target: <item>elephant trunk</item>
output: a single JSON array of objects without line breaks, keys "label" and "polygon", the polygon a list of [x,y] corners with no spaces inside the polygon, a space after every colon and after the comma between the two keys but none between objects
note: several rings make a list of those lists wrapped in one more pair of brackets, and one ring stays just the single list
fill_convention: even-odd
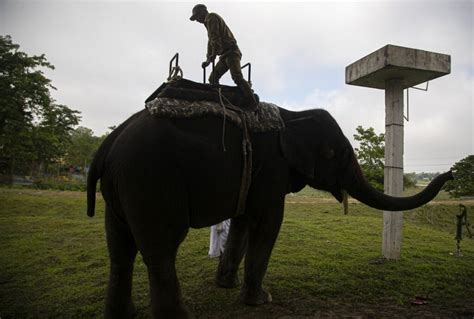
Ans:
[{"label": "elephant trunk", "polygon": [[451,171],[449,171],[436,177],[424,190],[417,194],[409,197],[396,197],[387,195],[377,190],[370,185],[363,174],[359,164],[353,154],[351,162],[346,173],[346,178],[344,187],[352,197],[369,206],[377,209],[389,211],[398,211],[414,209],[425,204],[430,201],[435,197],[446,182],[454,178]]}]

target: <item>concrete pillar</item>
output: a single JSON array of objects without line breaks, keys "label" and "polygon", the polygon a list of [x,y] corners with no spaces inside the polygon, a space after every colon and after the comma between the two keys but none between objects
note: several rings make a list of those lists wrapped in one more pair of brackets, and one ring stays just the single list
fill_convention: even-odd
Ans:
[{"label": "concrete pillar", "polygon": [[[449,55],[422,50],[397,46],[389,44],[362,58],[346,67],[346,83],[349,84],[386,90],[385,95],[386,114],[385,151],[385,193],[394,196],[401,196],[403,189],[403,141],[404,137],[403,126],[404,122],[403,115],[403,89],[408,88],[450,73],[451,67],[451,59]],[[384,212],[384,224],[382,250],[382,255],[388,259],[399,259],[402,236],[403,212]]]},{"label": "concrete pillar", "polygon": [[[404,109],[404,103],[402,81],[401,79],[390,79],[385,82],[385,107],[386,111],[385,126],[385,158],[384,183],[385,193],[394,196],[401,196],[403,191],[403,161],[404,119],[403,115]],[[384,211],[383,216],[383,231],[382,254],[386,259],[399,259],[401,248],[403,221],[403,212],[394,212]]]}]

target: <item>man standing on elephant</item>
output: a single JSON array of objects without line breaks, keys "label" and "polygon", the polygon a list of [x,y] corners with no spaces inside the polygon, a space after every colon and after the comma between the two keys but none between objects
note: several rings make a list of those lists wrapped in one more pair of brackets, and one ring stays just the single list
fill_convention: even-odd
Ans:
[{"label": "man standing on elephant", "polygon": [[205,5],[201,4],[197,4],[192,11],[191,21],[196,21],[205,25],[208,32],[208,41],[207,60],[201,64],[203,68],[207,67],[210,63],[214,61],[217,55],[221,56],[209,78],[209,82],[213,84],[218,84],[221,77],[229,70],[233,80],[240,89],[245,97],[248,107],[252,109],[256,109],[257,103],[249,84],[243,77],[240,62],[242,54],[232,33],[221,16],[215,13],[209,13]]}]

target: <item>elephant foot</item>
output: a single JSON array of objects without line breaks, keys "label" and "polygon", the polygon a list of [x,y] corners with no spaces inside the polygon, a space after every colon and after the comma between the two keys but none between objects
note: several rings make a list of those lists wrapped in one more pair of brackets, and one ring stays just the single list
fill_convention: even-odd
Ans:
[{"label": "elephant foot", "polygon": [[247,288],[243,287],[241,291],[240,296],[242,302],[247,305],[255,306],[263,304],[272,302],[272,297],[270,293],[261,288],[258,290],[254,291]]},{"label": "elephant foot", "polygon": [[184,307],[180,307],[177,309],[160,309],[156,311],[153,311],[153,318],[163,318],[184,319],[191,319],[196,318]]},{"label": "elephant foot", "polygon": [[238,277],[237,273],[219,273],[218,271],[215,281],[217,286],[223,288],[235,288],[240,285],[240,281]]},{"label": "elephant foot", "polygon": [[137,313],[136,307],[135,306],[133,302],[129,305],[128,313],[130,316],[130,318],[132,318],[136,317]]},{"label": "elephant foot", "polygon": [[119,309],[115,307],[111,307],[110,305],[107,305],[104,317],[108,319],[116,318],[120,318],[127,319],[134,318],[137,314],[136,308],[133,302],[129,304],[129,306],[125,308],[127,309]]}]

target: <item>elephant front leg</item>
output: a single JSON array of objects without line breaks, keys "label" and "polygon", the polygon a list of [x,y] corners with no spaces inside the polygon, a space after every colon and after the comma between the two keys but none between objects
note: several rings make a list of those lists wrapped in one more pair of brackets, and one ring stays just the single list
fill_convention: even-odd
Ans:
[{"label": "elephant front leg", "polygon": [[248,244],[245,261],[245,270],[244,283],[241,289],[241,301],[248,305],[258,305],[272,301],[271,295],[262,288],[262,283],[275,242],[279,232],[283,217],[284,197],[279,202],[277,206],[273,205],[273,208],[262,208],[260,218],[256,215],[255,220],[249,220],[249,233]]},{"label": "elephant front leg", "polygon": [[246,250],[248,235],[248,229],[247,216],[245,215],[235,218],[233,218],[230,226],[229,235],[226,243],[224,252],[220,260],[216,275],[216,283],[219,287],[226,288],[236,288],[240,283],[238,276],[238,269]]}]

